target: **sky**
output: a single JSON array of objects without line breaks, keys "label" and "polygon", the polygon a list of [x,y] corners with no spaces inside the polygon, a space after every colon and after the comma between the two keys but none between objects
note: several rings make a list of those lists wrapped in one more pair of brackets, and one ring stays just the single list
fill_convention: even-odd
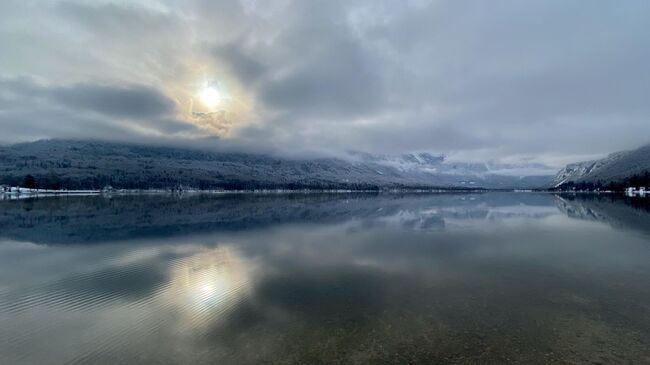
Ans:
[{"label": "sky", "polygon": [[532,161],[558,166],[650,143],[650,1],[605,1],[521,1],[333,0],[221,1],[217,0],[61,1],[2,0],[0,6],[0,143],[6,144],[48,138],[85,138],[236,149],[297,155],[342,154],[350,150],[389,154],[424,151],[442,153],[459,160]]}]

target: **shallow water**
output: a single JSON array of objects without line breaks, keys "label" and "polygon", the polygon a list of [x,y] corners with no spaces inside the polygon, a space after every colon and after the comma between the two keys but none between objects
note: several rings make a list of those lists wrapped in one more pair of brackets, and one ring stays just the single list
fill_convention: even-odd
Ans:
[{"label": "shallow water", "polygon": [[0,364],[256,363],[307,364],[365,363],[650,363],[650,207],[646,200],[609,196],[558,196],[547,194],[493,193],[485,194],[339,195],[277,195],[72,197],[0,202]]}]

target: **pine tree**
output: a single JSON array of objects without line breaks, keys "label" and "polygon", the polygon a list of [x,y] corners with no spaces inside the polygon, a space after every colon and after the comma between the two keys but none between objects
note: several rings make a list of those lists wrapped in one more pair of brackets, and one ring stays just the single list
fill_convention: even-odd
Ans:
[{"label": "pine tree", "polygon": [[36,182],[35,178],[31,175],[28,175],[24,177],[23,184],[22,184],[24,188],[32,189],[36,189]]}]

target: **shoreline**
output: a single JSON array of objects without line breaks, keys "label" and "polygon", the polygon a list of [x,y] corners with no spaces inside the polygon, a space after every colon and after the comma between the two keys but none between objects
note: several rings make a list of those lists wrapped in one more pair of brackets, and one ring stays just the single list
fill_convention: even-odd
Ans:
[{"label": "shoreline", "polygon": [[199,194],[214,195],[243,194],[357,194],[385,194],[416,193],[420,194],[469,193],[502,192],[512,192],[515,190],[505,189],[501,190],[487,189],[395,189],[373,190],[333,189],[264,189],[242,190],[208,190],[192,189],[182,190],[160,189],[124,189],[102,190],[58,190],[30,189],[20,188],[20,190],[14,190],[6,192],[0,191],[0,200],[13,200],[35,198],[76,196],[96,196],[103,195],[107,196],[128,195],[195,195]]},{"label": "shoreline", "polygon": [[410,189],[406,188],[396,189],[364,190],[342,189],[264,189],[242,190],[226,190],[210,189],[206,190],[196,189],[177,190],[169,189],[123,189],[101,190],[61,190],[31,189],[12,187],[10,191],[0,191],[0,200],[17,200],[37,198],[81,196],[113,196],[136,195],[213,195],[254,194],[406,194],[471,194],[495,192],[514,193],[524,193],[563,194],[591,194],[595,195],[604,194],[625,194],[625,192],[609,191],[560,191],[525,189],[447,189],[440,188],[436,189]]}]

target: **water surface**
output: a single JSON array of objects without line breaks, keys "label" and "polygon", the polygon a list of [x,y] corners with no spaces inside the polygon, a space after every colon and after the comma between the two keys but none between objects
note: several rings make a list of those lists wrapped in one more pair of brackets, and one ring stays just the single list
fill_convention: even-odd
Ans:
[{"label": "water surface", "polygon": [[69,197],[0,202],[0,364],[57,364],[204,363],[232,364],[267,363],[289,364],[476,363],[650,363],[650,210],[647,200],[612,196],[493,193],[486,194],[332,195],[120,196]]}]

